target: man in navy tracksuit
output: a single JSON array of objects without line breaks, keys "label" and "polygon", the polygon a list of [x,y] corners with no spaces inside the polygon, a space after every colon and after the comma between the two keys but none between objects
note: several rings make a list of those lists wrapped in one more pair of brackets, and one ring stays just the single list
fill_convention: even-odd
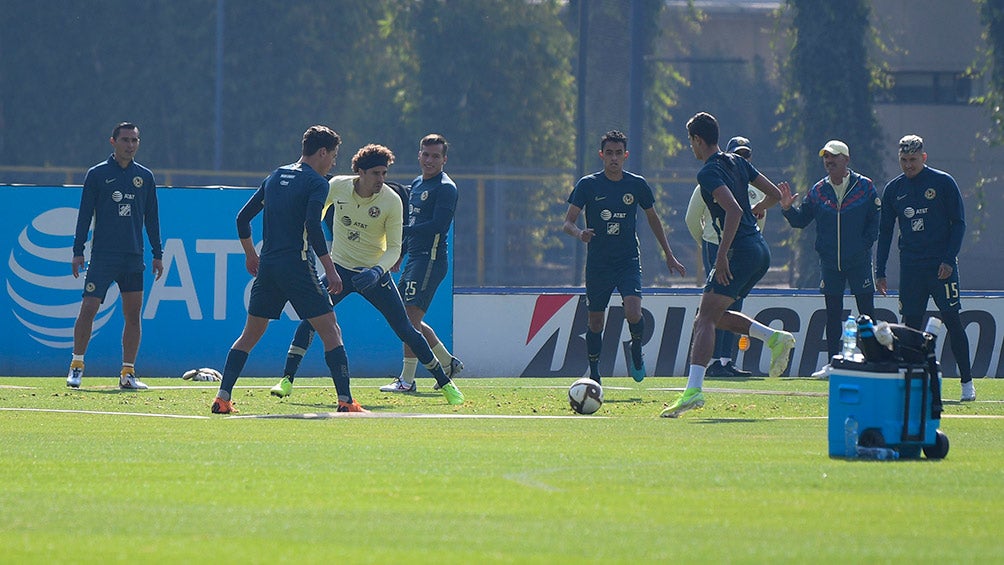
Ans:
[{"label": "man in navy tracksuit", "polygon": [[[793,228],[806,228],[814,219],[816,223],[815,248],[819,256],[821,275],[820,291],[824,295],[826,311],[826,334],[828,359],[839,352],[842,327],[844,289],[849,287],[856,300],[858,313],[874,317],[874,284],[872,266],[872,250],[878,235],[881,201],[872,180],[848,168],[850,158],[848,146],[840,140],[831,140],[818,152],[828,173],[808,191],[801,206],[793,205],[800,195],[782,189],[781,212]],[[826,366],[812,375],[817,378],[826,376]]]},{"label": "man in navy tracksuit", "polygon": [[[152,252],[152,270],[158,280],[163,274],[162,251],[157,194],[153,172],[135,161],[140,142],[138,125],[123,121],[115,127],[110,142],[115,151],[108,159],[89,169],[85,177],[76,226],[71,267],[74,278],[86,271],[83,298],[74,327],[73,353],[66,383],[68,387],[79,388],[84,370],[84,355],[91,339],[94,320],[112,283],[116,283],[121,294],[124,323],[122,337],[122,366],[119,383],[121,389],[142,390],[148,387],[136,378],[134,367],[141,339],[141,309],[144,291],[144,229],[149,240]],[[85,268],[84,250],[93,219],[93,232],[89,265]]]},{"label": "man in navy tracksuit", "polygon": [[899,222],[900,278],[900,311],[904,324],[921,330],[929,297],[933,298],[940,312],[960,373],[962,390],[961,401],[974,401],[976,397],[971,371],[969,342],[960,318],[961,307],[957,256],[965,233],[964,203],[958,186],[951,175],[926,165],[927,154],[923,151],[923,139],[916,135],[906,135],[899,142],[899,160],[903,173],[888,183],[884,190],[878,249],[876,259],[876,289],[885,296],[887,290],[886,269],[894,227]]}]

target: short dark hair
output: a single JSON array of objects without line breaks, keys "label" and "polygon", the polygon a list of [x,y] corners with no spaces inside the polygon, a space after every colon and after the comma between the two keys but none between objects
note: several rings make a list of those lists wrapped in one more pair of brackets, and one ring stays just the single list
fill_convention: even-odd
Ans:
[{"label": "short dark hair", "polygon": [[608,142],[622,143],[626,151],[627,147],[627,136],[619,130],[611,130],[606,132],[601,139],[600,150],[603,150]]},{"label": "short dark hair", "polygon": [[358,150],[352,159],[352,168],[353,172],[357,172],[379,166],[389,166],[394,163],[395,158],[393,152],[388,148],[384,146],[376,144],[368,144]]},{"label": "short dark hair", "polygon": [[419,148],[431,145],[441,144],[443,147],[443,155],[445,156],[448,151],[448,143],[446,139],[443,135],[436,133],[431,133],[422,138]]},{"label": "short dark hair", "polygon": [[302,142],[302,156],[312,156],[323,147],[332,152],[341,142],[340,136],[331,129],[326,126],[320,125],[315,125],[308,128],[303,135]]},{"label": "short dark hair", "polygon": [[719,126],[715,117],[709,113],[705,112],[699,112],[692,117],[686,124],[688,136],[696,136],[702,139],[707,145],[717,145],[719,141]]},{"label": "short dark hair", "polygon": [[118,139],[121,129],[128,129],[130,130],[135,129],[138,133],[139,128],[136,124],[129,122],[121,122],[113,129],[112,139]]}]

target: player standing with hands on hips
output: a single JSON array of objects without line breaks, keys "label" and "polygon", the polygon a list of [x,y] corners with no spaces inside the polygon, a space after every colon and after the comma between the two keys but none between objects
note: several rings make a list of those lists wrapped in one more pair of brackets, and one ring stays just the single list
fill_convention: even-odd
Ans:
[{"label": "player standing with hands on hips", "polygon": [[969,341],[960,318],[961,306],[957,257],[965,234],[964,204],[960,189],[951,174],[926,166],[927,157],[921,136],[911,134],[899,139],[899,162],[903,173],[888,183],[884,190],[876,262],[876,289],[883,295],[887,294],[886,266],[895,225],[899,222],[900,280],[899,302],[902,320],[909,327],[921,330],[929,297],[933,297],[945,326],[961,377],[961,402],[974,401],[976,397],[971,371]]},{"label": "player standing with hands on hips", "polygon": [[88,170],[84,181],[73,244],[72,273],[76,279],[85,269],[84,249],[92,219],[94,224],[90,263],[86,271],[83,298],[74,327],[73,353],[66,383],[68,387],[79,388],[84,370],[84,356],[92,335],[93,322],[113,282],[117,284],[121,293],[124,324],[122,336],[122,364],[119,383],[121,389],[140,390],[149,388],[135,377],[135,364],[141,339],[141,310],[144,292],[144,227],[152,250],[152,271],[158,280],[163,274],[162,252],[157,194],[153,172],[135,161],[140,142],[138,125],[123,121],[114,128],[110,141],[114,149],[110,158]]},{"label": "player standing with hands on hips", "polygon": [[[334,164],[341,138],[327,126],[314,125],[307,129],[302,138],[302,156],[297,162],[280,167],[267,177],[237,215],[237,230],[244,253],[248,272],[255,277],[251,288],[245,327],[228,352],[219,390],[211,408],[212,413],[227,414],[237,411],[233,406],[232,392],[252,349],[264,334],[270,320],[277,319],[288,301],[300,317],[320,334],[325,347],[325,360],[337,388],[348,387],[348,366],[339,328],[327,293],[341,291],[342,283],[329,256],[321,222],[321,214],[329,185],[324,177]],[[255,251],[250,221],[264,210],[261,256]],[[315,256],[319,258],[327,278],[327,289],[321,286],[316,273]]]},{"label": "player standing with hands on hips", "polygon": [[[639,242],[637,236],[637,208],[641,208],[651,229],[664,253],[666,264],[670,271],[685,276],[686,269],[674,256],[659,218],[654,208],[654,193],[644,177],[625,171],[623,167],[628,156],[626,135],[613,129],[602,136],[599,153],[604,169],[579,179],[568,199],[569,205],[563,225],[563,231],[587,245],[585,279],[588,320],[586,339],[590,378],[600,383],[599,362],[602,346],[602,332],[607,305],[614,290],[618,290],[622,296],[624,312],[631,338],[629,373],[636,382],[641,382],[646,374],[642,352],[644,325],[641,304],[641,268]],[[575,223],[584,209],[586,228],[580,229]]]}]

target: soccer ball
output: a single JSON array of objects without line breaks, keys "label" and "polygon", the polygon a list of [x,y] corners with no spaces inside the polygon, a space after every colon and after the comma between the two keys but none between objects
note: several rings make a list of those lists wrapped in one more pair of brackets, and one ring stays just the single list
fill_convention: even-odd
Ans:
[{"label": "soccer ball", "polygon": [[602,405],[603,401],[603,390],[599,383],[589,378],[582,378],[574,382],[570,387],[568,391],[569,404],[575,412],[586,415],[595,413]]}]

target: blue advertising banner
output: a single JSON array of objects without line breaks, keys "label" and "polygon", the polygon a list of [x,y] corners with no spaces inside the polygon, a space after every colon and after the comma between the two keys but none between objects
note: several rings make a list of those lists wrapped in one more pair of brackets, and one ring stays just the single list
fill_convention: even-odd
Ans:
[{"label": "blue advertising banner", "polygon": [[[243,252],[236,233],[235,216],[252,192],[245,188],[167,188],[158,188],[165,274],[158,282],[149,270],[151,257],[146,243],[147,268],[142,316],[143,334],[136,370],[140,376],[181,376],[186,370],[206,366],[221,370],[228,350],[243,328],[252,278],[245,269]],[[71,276],[70,260],[81,187],[0,186],[0,257],[6,257],[8,269],[3,275],[5,292],[0,295],[0,324],[4,339],[0,341],[0,374],[18,376],[64,376],[71,357],[74,323],[78,312],[84,279]],[[402,344],[379,313],[358,294],[341,301],[336,310],[353,377],[398,375],[401,366]],[[97,316],[86,358],[87,376],[117,375],[120,368],[122,320],[119,290],[113,284]],[[288,346],[299,319],[288,305],[281,319],[274,321],[251,354],[244,376],[281,376]],[[448,347],[452,346],[452,259],[450,269],[425,318]],[[319,338],[305,357],[299,376],[328,376]],[[261,217],[252,222],[255,242],[260,245]]]}]

